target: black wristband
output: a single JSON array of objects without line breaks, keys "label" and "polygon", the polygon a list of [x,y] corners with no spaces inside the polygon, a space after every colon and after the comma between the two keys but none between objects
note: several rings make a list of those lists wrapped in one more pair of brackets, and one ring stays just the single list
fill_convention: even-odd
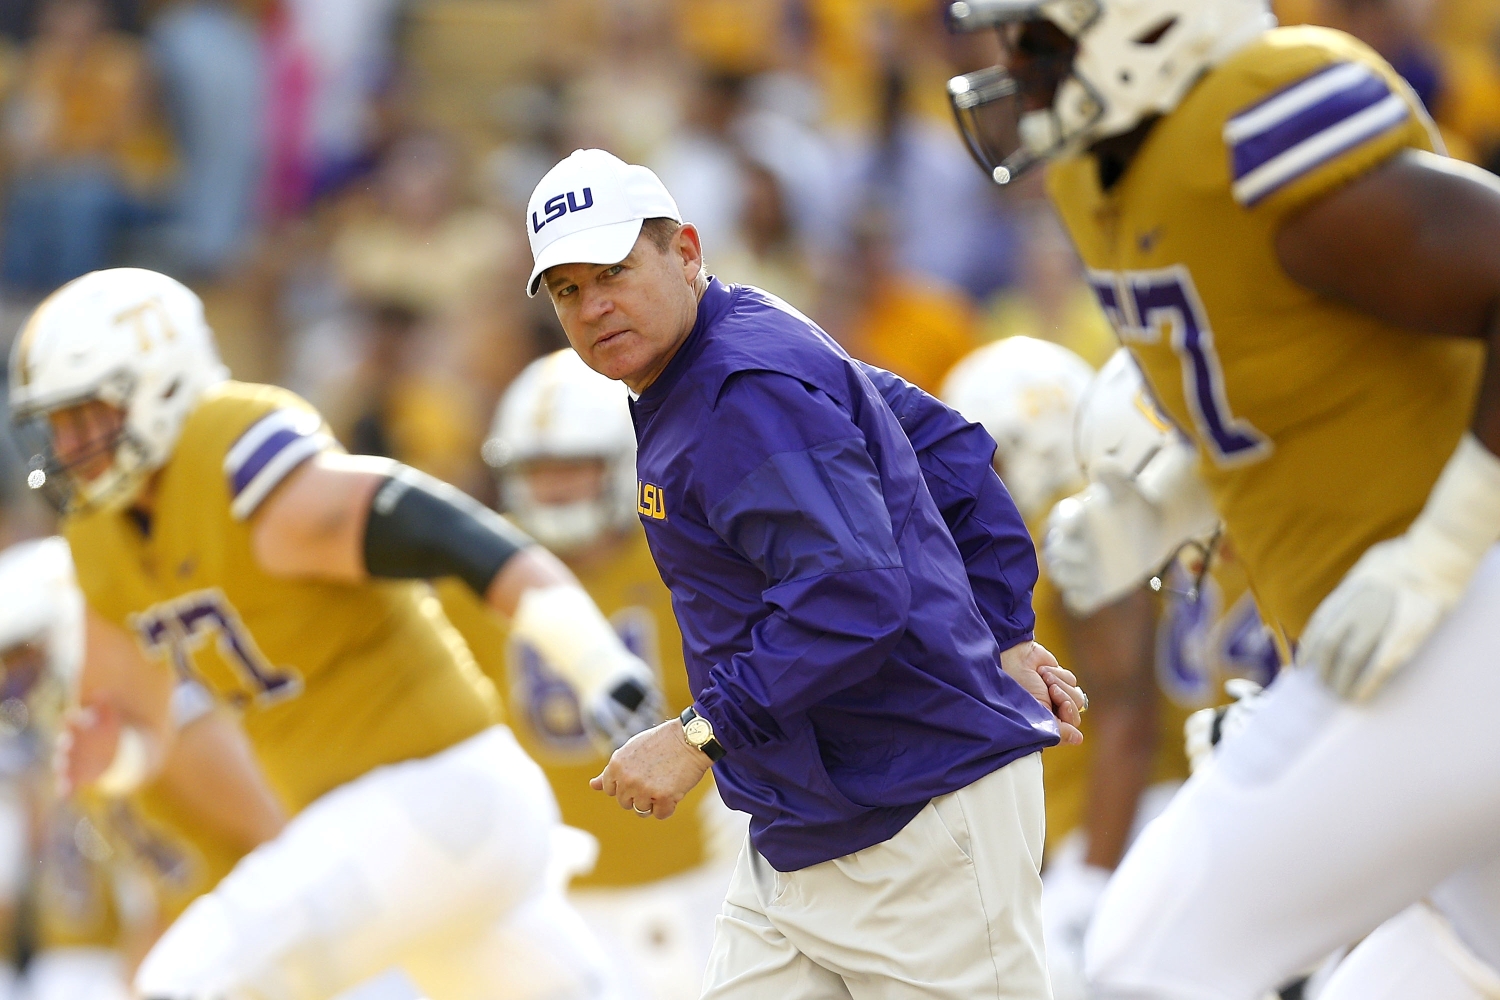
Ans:
[{"label": "black wristband", "polygon": [[402,466],[374,493],[364,537],[365,568],[371,576],[397,579],[459,577],[482,599],[496,575],[515,554],[535,543],[526,534],[460,490],[416,470]]}]

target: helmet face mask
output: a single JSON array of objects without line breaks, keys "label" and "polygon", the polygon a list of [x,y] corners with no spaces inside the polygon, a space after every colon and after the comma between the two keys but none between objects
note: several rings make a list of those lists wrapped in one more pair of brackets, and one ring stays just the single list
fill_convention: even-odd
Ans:
[{"label": "helmet face mask", "polygon": [[1066,152],[1103,117],[1104,104],[1092,87],[1073,72],[1078,46],[1073,38],[1046,16],[997,25],[1005,63],[953,78],[948,84],[949,98],[961,133],[974,159],[997,184],[1008,184],[1038,164]]},{"label": "helmet face mask", "polygon": [[619,472],[613,457],[601,455],[597,457],[554,458],[541,457],[529,462],[505,465],[499,472],[501,494],[507,511],[519,526],[549,550],[566,555],[575,553],[599,542],[634,516],[633,504],[627,515],[620,514],[623,505],[610,489]]},{"label": "helmet face mask", "polygon": [[1006,54],[1003,65],[953,78],[948,85],[950,100],[969,148],[983,169],[998,183],[1005,185],[1042,161],[1083,152],[1103,140],[1129,133],[1148,121],[1173,110],[1204,73],[1276,24],[1267,0],[957,0],[948,7],[950,28],[964,33],[996,28]]},{"label": "helmet face mask", "polygon": [[151,471],[143,443],[130,427],[127,413],[115,400],[129,400],[133,380],[127,372],[84,398],[59,402],[45,409],[30,407],[12,413],[17,437],[29,456],[28,486],[39,492],[59,514],[68,515],[121,507],[133,500]]}]

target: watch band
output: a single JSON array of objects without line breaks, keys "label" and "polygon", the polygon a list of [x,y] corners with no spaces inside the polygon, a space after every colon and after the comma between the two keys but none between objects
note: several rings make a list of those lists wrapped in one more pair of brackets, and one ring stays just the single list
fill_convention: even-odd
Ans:
[{"label": "watch band", "polygon": [[708,730],[708,738],[700,743],[689,737],[689,743],[702,751],[709,759],[711,764],[719,762],[726,754],[726,750],[713,734],[711,724],[697,713],[693,706],[689,705],[680,716],[680,720],[685,730],[696,720],[700,721]]}]

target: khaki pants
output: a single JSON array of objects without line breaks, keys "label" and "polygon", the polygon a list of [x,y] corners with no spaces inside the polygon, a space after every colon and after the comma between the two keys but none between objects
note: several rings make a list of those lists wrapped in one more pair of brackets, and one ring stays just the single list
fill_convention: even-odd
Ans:
[{"label": "khaki pants", "polygon": [[1040,922],[1040,869],[1044,828],[1040,755],[1033,753],[956,792],[934,799],[901,831],[885,843],[792,873],[777,873],[746,841],[720,916],[705,981],[704,1000],[986,1000],[1051,1000]]}]

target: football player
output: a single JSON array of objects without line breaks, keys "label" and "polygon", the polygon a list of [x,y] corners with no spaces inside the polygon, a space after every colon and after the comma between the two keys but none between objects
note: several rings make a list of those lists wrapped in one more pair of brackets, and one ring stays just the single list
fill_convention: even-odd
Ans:
[{"label": "football player", "polygon": [[[1060,1000],[1085,998],[1082,960],[1083,937],[1106,882],[1135,832],[1158,813],[1187,774],[1181,735],[1186,713],[1215,700],[1222,673],[1263,672],[1269,644],[1248,642],[1245,634],[1259,635],[1259,622],[1242,580],[1220,561],[1191,596],[1180,580],[1162,603],[1142,586],[1085,615],[1067,609],[1044,568],[1034,595],[1038,640],[1076,668],[1091,690],[1092,706],[1084,745],[1055,748],[1042,757],[1047,788],[1047,858],[1043,876],[1043,916],[1054,995]],[[1096,375],[1082,359],[1056,344],[1015,336],[975,351],[951,372],[942,391],[945,401],[984,426],[997,441],[996,467],[1038,539],[1054,500],[1082,486],[1084,476],[1131,476],[1164,449],[1169,431],[1143,400],[1133,363],[1121,351]]]},{"label": "football player", "polygon": [[[587,735],[576,695],[528,641],[503,635],[503,626],[463,589],[449,584],[438,588],[450,618],[469,641],[483,670],[499,688],[518,742],[543,768],[557,796],[564,822],[596,837],[600,854],[591,873],[573,882],[572,900],[601,940],[609,963],[616,964],[625,995],[643,1000],[689,1000],[699,995],[713,930],[744,829],[708,782],[691,791],[669,824],[647,824],[587,786],[609,759]],[[502,504],[509,518],[565,562],[618,631],[625,644],[656,670],[669,711],[677,714],[691,702],[671,598],[654,565],[638,515],[635,439],[624,386],[593,371],[569,348],[534,361],[516,379],[500,401],[483,455],[496,472]]]},{"label": "football player", "polygon": [[171,695],[178,678],[189,677],[238,710],[268,782],[296,818],[176,920],[141,965],[135,987],[151,1000],[206,1000],[228,996],[326,997],[392,965],[405,967],[433,999],[596,995],[601,987],[588,934],[547,875],[557,809],[543,776],[494,717],[493,693],[422,579],[456,575],[504,614],[578,690],[590,730],[614,743],[657,718],[649,671],[619,640],[565,567],[518,531],[452,488],[394,463],[343,455],[314,411],[283,389],[227,381],[196,295],[170,278],[146,270],[95,271],[65,286],[40,305],[12,349],[10,399],[16,421],[43,441],[30,484],[49,490],[60,508],[90,612],[79,710],[69,718],[60,767],[69,785],[127,794],[159,771],[172,743]]},{"label": "football player", "polygon": [[[1000,29],[1006,65],[955,79],[949,91],[975,154],[1000,183],[1049,160],[1048,188],[1087,266],[1101,302],[1165,412],[1195,440],[1202,480],[1242,559],[1263,616],[1297,660],[1268,691],[1263,705],[1133,846],[1105,893],[1089,935],[1089,964],[1100,997],[1250,999],[1409,906],[1420,907],[1365,942],[1394,957],[1361,996],[1489,996],[1500,954],[1500,865],[1492,833],[1500,819],[1500,731],[1463,714],[1500,698],[1500,676],[1488,664],[1500,640],[1500,555],[1500,353],[1484,350],[1500,333],[1500,181],[1441,156],[1430,119],[1401,78],[1369,48],[1338,32],[1310,27],[1277,29],[1263,0],[965,0],[949,7],[955,25]],[[1195,532],[1187,475],[1111,495],[1139,569]],[[1440,743],[1448,765],[1433,769],[1420,748]]]},{"label": "football player", "polygon": [[[0,705],[4,728],[3,769],[22,793],[5,797],[5,831],[34,817],[36,850],[28,892],[32,952],[26,966],[24,995],[34,1000],[128,996],[127,972],[156,934],[196,896],[212,888],[239,857],[278,830],[285,820],[261,777],[236,722],[188,680],[173,697],[173,714],[180,733],[160,779],[124,800],[91,796],[81,809],[57,799],[47,750],[68,704],[75,702],[84,649],[84,600],[77,586],[67,543],[59,537],[13,545],[0,556]],[[244,766],[217,769],[208,782],[192,774],[206,749],[228,748]],[[0,883],[8,892],[20,876],[10,876],[12,847],[24,870],[25,838],[6,836]],[[128,902],[117,889],[129,884]]]}]

